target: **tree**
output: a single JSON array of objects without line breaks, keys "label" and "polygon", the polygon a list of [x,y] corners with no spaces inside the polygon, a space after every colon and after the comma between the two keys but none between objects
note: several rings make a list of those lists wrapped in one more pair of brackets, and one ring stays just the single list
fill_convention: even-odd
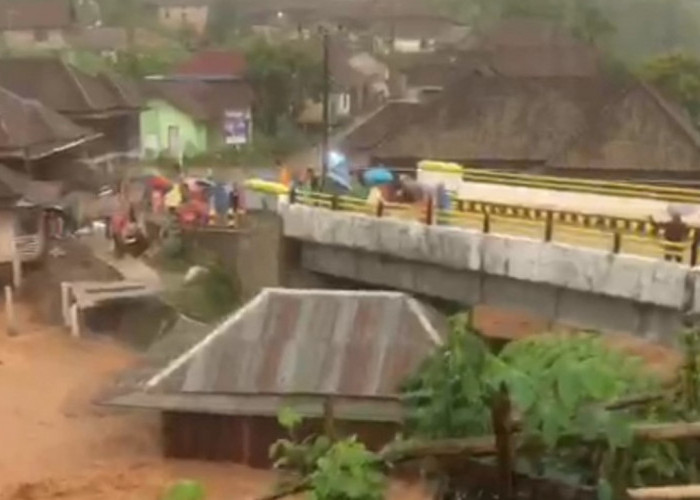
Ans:
[{"label": "tree", "polygon": [[229,41],[232,36],[236,34],[237,30],[237,16],[235,4],[229,0],[218,0],[211,6],[211,13],[208,17],[206,32],[207,41],[212,44],[221,45]]},{"label": "tree", "polygon": [[322,51],[319,43],[300,41],[290,41],[283,44],[275,44],[256,37],[245,49],[248,66],[248,76],[255,90],[255,122],[268,135],[276,135],[280,120],[286,118],[295,121],[299,115],[307,98],[316,99],[320,95],[323,77],[322,68]]},{"label": "tree", "polygon": [[433,0],[442,12],[482,29],[501,19],[519,17],[544,19],[560,25],[587,42],[592,43],[598,43],[605,42],[615,31],[614,25],[610,22],[606,11],[592,0]]},{"label": "tree", "polygon": [[651,83],[682,104],[696,123],[700,120],[700,59],[689,54],[677,52],[657,57],[647,62],[642,68],[640,72],[641,77]]}]

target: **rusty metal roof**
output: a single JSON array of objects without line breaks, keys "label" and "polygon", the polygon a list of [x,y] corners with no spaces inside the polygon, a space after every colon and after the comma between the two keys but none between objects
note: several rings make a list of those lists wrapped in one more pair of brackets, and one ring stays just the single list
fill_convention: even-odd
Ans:
[{"label": "rusty metal roof", "polygon": [[[440,336],[431,319],[432,315],[412,298],[402,293],[389,292],[267,289],[224,322],[201,341],[146,382],[141,389],[110,402],[117,405],[234,414],[275,415],[285,400],[305,400],[332,395],[351,402],[352,414],[337,416],[354,419],[395,419],[398,406],[397,392],[400,384],[440,342]],[[315,413],[311,408],[322,409],[320,405],[310,405],[307,412]]]}]

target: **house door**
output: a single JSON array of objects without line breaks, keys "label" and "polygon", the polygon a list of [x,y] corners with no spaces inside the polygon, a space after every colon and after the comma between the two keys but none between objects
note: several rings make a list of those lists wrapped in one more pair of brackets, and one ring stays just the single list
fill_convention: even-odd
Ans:
[{"label": "house door", "polygon": [[170,155],[174,158],[179,158],[180,150],[180,140],[179,127],[170,125],[168,128],[168,148]]}]

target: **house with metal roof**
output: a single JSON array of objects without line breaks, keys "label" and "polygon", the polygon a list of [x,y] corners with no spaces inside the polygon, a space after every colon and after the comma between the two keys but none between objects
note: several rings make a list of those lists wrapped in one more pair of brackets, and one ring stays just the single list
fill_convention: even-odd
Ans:
[{"label": "house with metal roof", "polygon": [[56,57],[0,57],[0,86],[24,98],[35,100],[56,111],[76,124],[102,134],[99,139],[90,143],[86,153],[94,165],[112,168],[140,155],[139,115],[143,102],[138,88],[127,80],[103,73],[95,75],[86,73]]},{"label": "house with metal roof", "polygon": [[372,446],[381,446],[393,438],[402,420],[401,404],[398,395],[400,385],[441,342],[442,323],[436,315],[409,296],[398,292],[267,289],[181,354],[165,364],[154,364],[139,373],[139,380],[133,381],[106,403],[112,406],[158,410],[162,412],[163,442],[166,456],[234,461],[257,467],[269,466],[268,447],[285,434],[275,418],[281,409],[290,407],[305,418],[305,433],[319,431],[330,404],[338,431],[358,435]]},{"label": "house with metal roof", "polygon": [[403,70],[413,79],[413,87],[433,90],[409,101],[391,102],[348,132],[338,147],[356,163],[412,168],[422,159],[433,159],[482,168],[593,178],[644,179],[696,181],[700,178],[700,134],[686,112],[669,98],[631,74],[612,74],[604,68],[598,50],[549,23],[529,20],[508,20],[476,39],[468,51],[436,59],[427,67],[425,59]]}]

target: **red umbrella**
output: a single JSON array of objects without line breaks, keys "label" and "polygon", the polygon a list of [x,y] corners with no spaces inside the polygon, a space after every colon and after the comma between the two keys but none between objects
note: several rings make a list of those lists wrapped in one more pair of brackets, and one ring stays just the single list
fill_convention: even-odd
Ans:
[{"label": "red umbrella", "polygon": [[149,181],[151,187],[157,190],[168,191],[172,188],[173,184],[170,180],[165,177],[161,176],[153,176]]}]

